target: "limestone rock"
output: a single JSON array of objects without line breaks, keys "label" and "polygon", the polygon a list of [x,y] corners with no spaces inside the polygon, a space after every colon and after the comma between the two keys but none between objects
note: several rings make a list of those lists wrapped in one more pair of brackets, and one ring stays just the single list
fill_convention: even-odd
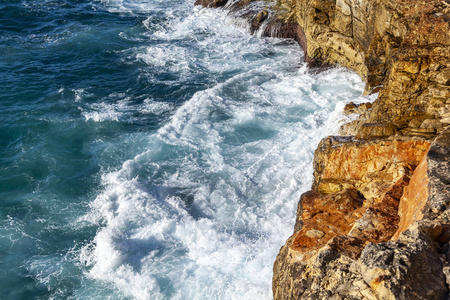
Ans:
[{"label": "limestone rock", "polygon": [[355,137],[359,139],[365,139],[377,137],[387,137],[395,134],[397,129],[395,125],[391,123],[365,123],[360,126],[360,127]]},{"label": "limestone rock", "polygon": [[[275,299],[443,299],[448,293],[449,264],[442,260],[442,245],[447,245],[449,259],[450,257],[450,210],[441,209],[450,201],[449,190],[443,183],[449,179],[450,128],[441,134],[432,144],[427,153],[427,142],[423,142],[423,148],[415,161],[420,166],[411,165],[395,176],[391,176],[390,187],[371,200],[365,199],[353,188],[329,194],[322,194],[316,191],[311,191],[303,195],[299,204],[299,217],[296,224],[296,231],[281,249],[274,265],[273,290]],[[351,139],[341,138],[326,142],[318,151],[338,151],[344,145],[355,147],[354,151],[362,151],[373,142],[364,142],[362,146]],[[427,189],[426,181],[434,184],[434,192],[420,193]],[[365,178],[363,173],[351,176],[358,178]]]},{"label": "limestone rock", "polygon": [[422,160],[412,176],[409,184],[406,188],[400,200],[398,213],[400,218],[399,228],[393,237],[394,240],[398,239],[399,235],[408,228],[416,221],[420,220],[424,217],[422,212],[427,202],[429,194],[428,190],[427,161],[427,156],[424,156]]},{"label": "limestone rock", "polygon": [[431,219],[438,219],[441,223],[450,224],[450,127],[440,134],[432,144],[426,158],[428,167],[427,168],[427,176],[429,181],[428,186],[428,199],[432,199],[432,201],[428,200],[424,210],[425,217]]},{"label": "limestone rock", "polygon": [[443,299],[448,292],[445,275],[443,273],[438,251],[426,237],[419,236],[411,243],[406,244],[399,242],[392,242],[377,244],[370,244],[362,251],[361,258],[355,262],[354,270],[363,276],[364,281],[368,284],[379,299]]},{"label": "limestone rock", "polygon": [[384,195],[381,200],[377,202],[366,210],[363,216],[355,222],[355,224],[347,235],[363,241],[366,243],[370,242],[375,243],[385,242],[391,239],[398,229],[398,225],[400,218],[398,212],[399,203],[403,193],[404,189],[409,183],[409,175],[405,175],[397,181]]},{"label": "limestone rock", "polygon": [[[368,199],[372,199],[382,192],[387,190],[391,185],[403,175],[401,170],[413,166],[417,166],[429,147],[429,142],[422,140],[410,140],[404,141],[399,139],[389,140],[380,139],[368,140],[358,140],[350,138],[336,137],[329,137],[321,141],[315,153],[314,164],[314,178],[313,189],[323,193],[337,192],[346,188],[356,188]],[[378,193],[373,189],[379,188]]]}]

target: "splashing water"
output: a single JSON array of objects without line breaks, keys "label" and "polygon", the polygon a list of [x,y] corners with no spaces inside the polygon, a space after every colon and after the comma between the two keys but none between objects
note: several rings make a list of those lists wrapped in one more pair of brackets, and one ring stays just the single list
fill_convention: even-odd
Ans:
[{"label": "splashing water", "polygon": [[[30,191],[20,194],[20,185],[13,191],[1,190],[11,200],[2,209],[1,242],[8,250],[1,253],[10,271],[4,271],[3,278],[14,275],[13,287],[28,282],[31,287],[15,293],[49,298],[106,299],[128,298],[143,299],[271,299],[272,266],[279,249],[292,232],[298,197],[311,186],[313,151],[322,137],[336,132],[345,103],[372,100],[361,96],[364,85],[356,74],[342,69],[333,69],[317,74],[310,73],[302,58],[301,49],[291,41],[251,37],[246,31],[231,25],[236,22],[223,11],[193,8],[193,1],[105,1],[95,3],[55,2],[60,14],[71,22],[51,28],[56,58],[63,61],[70,52],[74,59],[54,67],[63,70],[80,65],[80,54],[86,69],[72,70],[72,75],[46,87],[47,92],[31,104],[34,140],[18,134],[2,151],[19,160],[16,180],[32,176],[34,171],[25,166],[35,163],[44,173],[24,183]],[[18,129],[23,107],[14,106],[10,111],[19,112],[10,127]],[[5,160],[2,165],[3,171],[14,172],[12,164]],[[46,10],[36,3],[23,9]],[[37,80],[32,87],[42,90],[43,80]],[[73,46],[80,45],[83,52],[71,53]],[[12,91],[8,97],[17,98],[18,92]],[[89,21],[93,14],[99,21]],[[12,289],[6,294],[13,297]]]}]

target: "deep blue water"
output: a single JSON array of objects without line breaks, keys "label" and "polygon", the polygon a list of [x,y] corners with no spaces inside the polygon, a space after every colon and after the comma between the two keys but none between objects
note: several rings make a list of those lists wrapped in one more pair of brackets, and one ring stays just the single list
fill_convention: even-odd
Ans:
[{"label": "deep blue water", "polygon": [[339,68],[316,74],[309,72],[302,58],[301,49],[291,41],[258,38],[236,25],[241,23],[220,10],[195,9],[191,0],[118,1],[0,1],[0,291],[3,299],[269,299],[271,295],[271,270],[277,251],[292,232],[297,199],[311,185],[313,151],[321,137],[336,130],[342,107],[348,101],[368,101],[361,96],[363,84],[355,74]]}]

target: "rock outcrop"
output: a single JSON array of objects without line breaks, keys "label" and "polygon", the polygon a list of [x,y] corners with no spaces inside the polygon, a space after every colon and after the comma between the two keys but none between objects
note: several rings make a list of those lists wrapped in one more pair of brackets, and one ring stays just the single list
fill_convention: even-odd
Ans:
[{"label": "rock outcrop", "polygon": [[[298,217],[294,233],[281,250],[275,263],[273,284],[275,299],[444,299],[448,292],[446,269],[450,255],[443,253],[449,248],[450,232],[448,212],[450,199],[449,173],[450,130],[446,130],[431,145],[426,141],[393,141],[386,150],[386,139],[366,141],[356,147],[347,142],[340,145],[324,142],[328,146],[316,150],[316,158],[320,163],[335,159],[344,165],[359,156],[377,159],[381,163],[368,164],[368,168],[360,168],[357,159],[354,173],[341,173],[341,169],[333,166],[326,168],[316,168],[316,188],[332,179],[332,188],[324,188],[322,192],[312,191],[305,193],[299,203]],[[336,154],[345,152],[350,147],[354,154],[349,157],[336,159]],[[308,233],[317,230],[324,233],[308,241]],[[410,157],[413,144],[419,145],[417,157]],[[342,196],[351,193],[353,202],[341,200]],[[376,152],[377,156],[365,156],[369,148]],[[432,194],[431,182],[440,187]],[[371,180],[366,180],[369,173]]]},{"label": "rock outcrop", "polygon": [[240,0],[197,0],[197,4],[207,7],[224,7],[237,17],[248,20],[250,32],[266,36],[292,38],[298,41],[305,53],[305,59],[312,68],[338,65],[352,68],[366,81],[365,93],[379,93],[375,102],[357,105],[349,102],[344,113],[358,115],[355,120],[341,127],[340,136],[323,139],[315,152],[314,167],[314,182],[311,190],[303,194],[299,202],[294,232],[280,251],[274,265],[273,292],[275,299],[443,299],[449,296],[450,272],[450,25],[450,0],[280,0],[272,1]]}]

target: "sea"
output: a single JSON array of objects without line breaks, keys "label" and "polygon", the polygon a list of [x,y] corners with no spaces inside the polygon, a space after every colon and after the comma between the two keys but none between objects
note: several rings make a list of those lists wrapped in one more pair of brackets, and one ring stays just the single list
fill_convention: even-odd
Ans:
[{"label": "sea", "polygon": [[293,232],[297,203],[301,194],[309,189],[312,182],[314,149],[323,137],[337,133],[340,124],[348,120],[342,113],[344,105],[351,101],[358,103],[374,99],[363,95],[364,83],[354,72],[338,67],[319,72],[308,67],[298,44],[290,40],[250,35],[246,22],[222,9],[207,9],[196,6],[192,0],[0,0],[0,299],[271,299],[272,267],[279,249]]}]

